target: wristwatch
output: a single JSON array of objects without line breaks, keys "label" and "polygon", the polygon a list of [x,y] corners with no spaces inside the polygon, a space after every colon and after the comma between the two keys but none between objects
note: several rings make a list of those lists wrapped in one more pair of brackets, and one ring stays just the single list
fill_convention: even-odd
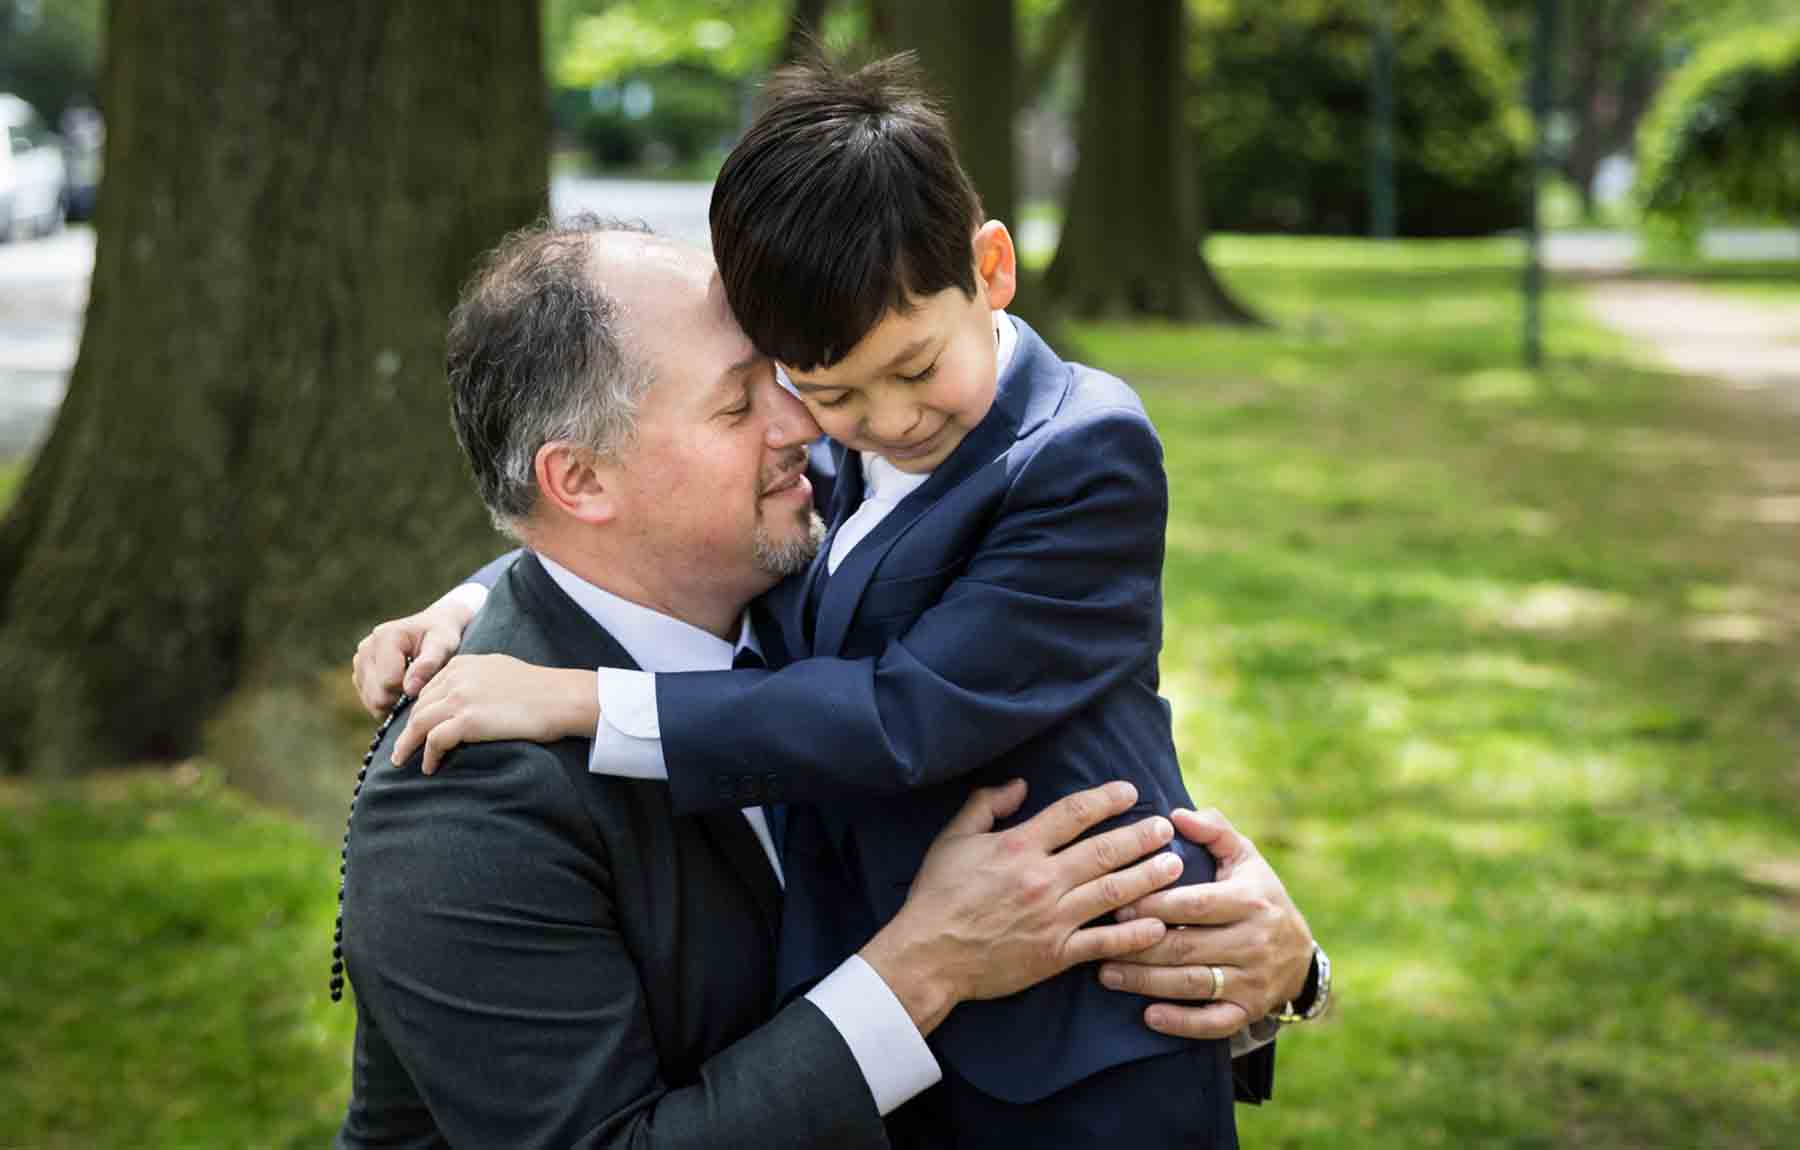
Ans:
[{"label": "wristwatch", "polygon": [[1311,967],[1301,993],[1274,1014],[1275,1020],[1285,1025],[1317,1019],[1326,1011],[1330,997],[1331,977],[1330,961],[1323,949],[1315,942]]}]

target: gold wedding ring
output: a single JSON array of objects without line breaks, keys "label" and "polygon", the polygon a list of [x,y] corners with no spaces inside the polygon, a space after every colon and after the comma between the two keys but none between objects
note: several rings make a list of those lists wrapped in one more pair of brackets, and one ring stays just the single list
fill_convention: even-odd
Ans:
[{"label": "gold wedding ring", "polygon": [[1224,979],[1223,969],[1216,965],[1210,965],[1209,969],[1212,979],[1211,992],[1208,997],[1214,1000],[1221,998]]}]

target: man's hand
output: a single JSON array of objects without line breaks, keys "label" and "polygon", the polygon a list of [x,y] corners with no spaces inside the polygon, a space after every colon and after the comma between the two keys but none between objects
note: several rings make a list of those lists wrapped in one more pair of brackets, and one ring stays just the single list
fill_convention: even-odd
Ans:
[{"label": "man's hand", "polygon": [[1129,923],[1084,927],[1088,922],[1166,886],[1180,875],[1181,859],[1170,852],[1137,861],[1172,841],[1170,820],[1154,816],[1076,843],[1082,833],[1133,806],[1136,788],[1122,781],[1069,795],[1017,826],[994,833],[994,822],[1017,811],[1026,794],[1025,782],[1019,779],[1002,787],[978,789],[933,843],[901,909],[860,954],[884,978],[923,1033],[930,1033],[959,1001],[999,997],[1016,992],[1080,963],[1145,950],[1164,936],[1163,922],[1146,914]]},{"label": "man's hand", "polygon": [[411,616],[382,623],[358,643],[353,661],[353,679],[360,702],[377,718],[384,718],[402,693],[415,697],[459,647],[463,632],[480,607],[487,592],[470,584],[452,590],[427,608]]},{"label": "man's hand", "polygon": [[[1301,994],[1309,972],[1314,947],[1311,932],[1276,874],[1252,843],[1215,809],[1199,813],[1179,810],[1172,815],[1176,828],[1187,838],[1206,847],[1219,862],[1216,882],[1156,892],[1121,910],[1116,917],[1129,923],[1155,917],[1174,929],[1144,952],[1104,964],[1098,976],[1107,987],[1163,1000],[1207,1001],[1205,1005],[1183,1006],[1164,1001],[1146,1008],[1146,1024],[1162,1033],[1193,1038],[1225,1038]],[[1217,966],[1224,980],[1216,995],[1211,968]]]}]

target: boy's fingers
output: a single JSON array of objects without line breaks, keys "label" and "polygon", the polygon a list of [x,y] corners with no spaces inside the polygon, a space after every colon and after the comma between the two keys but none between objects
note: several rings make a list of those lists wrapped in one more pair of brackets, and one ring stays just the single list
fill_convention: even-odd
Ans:
[{"label": "boy's fingers", "polygon": [[[1174,881],[1182,871],[1182,859],[1171,853],[1163,853],[1126,869],[1110,871],[1073,889],[1063,900],[1063,905],[1080,921],[1084,922],[1108,913]],[[1156,922],[1161,927],[1161,919],[1141,918],[1135,922]]]},{"label": "boy's fingers", "polygon": [[1117,957],[1140,950],[1155,943],[1165,928],[1155,920],[1141,920],[1133,923],[1108,925],[1084,928],[1071,935],[1064,946],[1063,956],[1070,966]]},{"label": "boy's fingers", "polygon": [[446,754],[461,742],[467,720],[465,716],[458,715],[441,722],[432,728],[425,740],[425,753],[422,768],[424,774],[429,775],[435,772]]},{"label": "boy's fingers", "polygon": [[1015,829],[1023,837],[1046,851],[1058,851],[1096,825],[1129,809],[1136,800],[1137,789],[1128,782],[1117,781],[1064,796]]},{"label": "boy's fingers", "polygon": [[1175,834],[1172,824],[1160,816],[1152,816],[1123,827],[1118,827],[1091,837],[1061,851],[1056,857],[1059,867],[1070,883],[1081,883],[1127,866],[1169,843]]},{"label": "boy's fingers", "polygon": [[457,644],[439,631],[435,630],[427,633],[421,642],[418,654],[406,669],[404,679],[404,689],[407,694],[416,697],[454,654]]}]

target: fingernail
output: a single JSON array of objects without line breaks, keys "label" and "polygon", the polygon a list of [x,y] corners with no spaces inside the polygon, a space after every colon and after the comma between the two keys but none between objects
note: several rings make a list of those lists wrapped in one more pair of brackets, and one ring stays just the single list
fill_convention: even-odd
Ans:
[{"label": "fingernail", "polygon": [[1131,921],[1137,917],[1137,912],[1133,907],[1127,906],[1119,909],[1115,912],[1115,920],[1121,922]]},{"label": "fingernail", "polygon": [[1108,967],[1101,969],[1100,980],[1105,987],[1115,990],[1122,989],[1124,981],[1121,972]]},{"label": "fingernail", "polygon": [[1158,816],[1152,826],[1152,831],[1155,838],[1165,841],[1172,838],[1174,833],[1173,825],[1168,819]]},{"label": "fingernail", "polygon": [[399,766],[401,761],[397,751],[395,751],[390,753],[390,765]]},{"label": "fingernail", "polygon": [[1122,801],[1131,802],[1135,802],[1137,795],[1137,790],[1133,784],[1121,781],[1117,784],[1119,797]]},{"label": "fingernail", "polygon": [[1149,1026],[1155,1029],[1161,1029],[1168,1024],[1168,1017],[1163,1010],[1153,1007],[1146,1010],[1146,1021]]},{"label": "fingernail", "polygon": [[1163,854],[1157,859],[1156,866],[1160,874],[1171,877],[1180,874],[1182,867],[1182,860],[1174,854]]}]

